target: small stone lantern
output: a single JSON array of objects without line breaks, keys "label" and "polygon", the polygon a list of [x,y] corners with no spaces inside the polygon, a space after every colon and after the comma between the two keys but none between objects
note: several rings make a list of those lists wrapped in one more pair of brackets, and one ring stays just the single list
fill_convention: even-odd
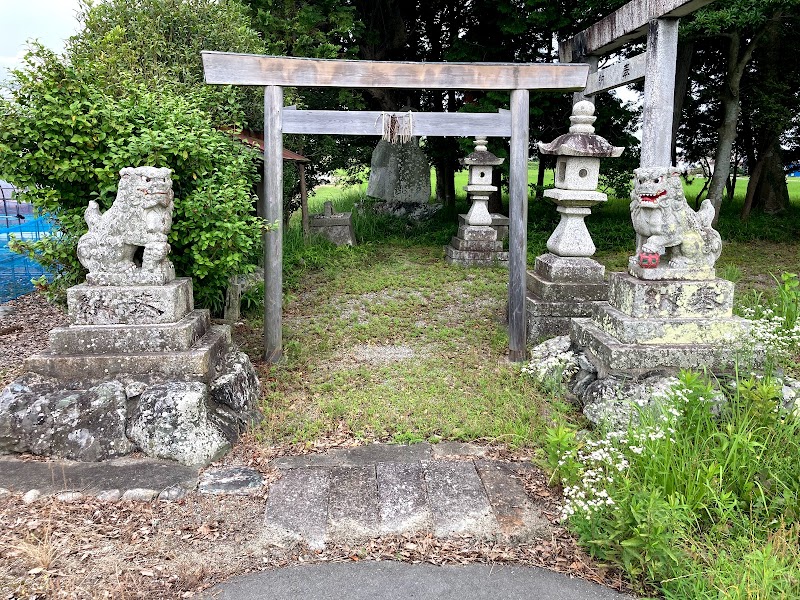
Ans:
[{"label": "small stone lantern", "polygon": [[600,158],[621,156],[623,147],[615,147],[602,137],[594,133],[594,105],[587,100],[574,104],[569,133],[562,135],[549,144],[539,143],[539,153],[557,156],[555,179],[555,189],[545,190],[544,195],[555,203],[562,218],[547,243],[548,250],[556,256],[569,257],[591,257],[596,249],[583,219],[591,213],[591,207],[607,200],[606,194],[596,191],[599,176]]},{"label": "small stone lantern", "polygon": [[452,237],[449,245],[445,247],[445,259],[450,264],[459,264],[465,266],[507,266],[509,253],[503,250],[503,242],[498,239],[498,230],[492,226],[495,220],[488,210],[488,201],[491,193],[498,189],[492,183],[493,167],[500,165],[504,160],[487,151],[485,138],[477,137],[475,141],[475,149],[470,155],[460,161],[462,165],[468,167],[468,184],[464,188],[472,202],[471,207],[466,215],[459,215],[459,227],[456,235]]},{"label": "small stone lantern", "polygon": [[505,159],[497,157],[487,150],[487,140],[478,136],[474,141],[475,149],[469,156],[460,160],[462,166],[469,167],[468,184],[464,188],[472,202],[471,207],[467,214],[466,220],[468,225],[483,226],[492,226],[492,217],[488,210],[488,201],[491,193],[497,190],[496,186],[492,185],[492,175],[493,167],[501,165]]}]

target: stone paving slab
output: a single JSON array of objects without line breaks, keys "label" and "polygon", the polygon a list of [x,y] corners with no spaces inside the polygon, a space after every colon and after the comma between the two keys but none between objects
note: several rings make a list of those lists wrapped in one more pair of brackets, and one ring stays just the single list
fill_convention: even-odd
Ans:
[{"label": "stone paving slab", "polygon": [[263,477],[257,470],[250,467],[223,467],[206,469],[201,476],[198,488],[199,493],[217,495],[252,495],[260,492],[263,484]]},{"label": "stone paving slab", "polygon": [[413,565],[390,561],[363,561],[342,563],[323,563],[268,570],[234,578],[209,590],[201,597],[205,599],[230,600],[290,600],[303,599],[326,600],[409,600],[416,599],[463,600],[633,600],[633,597],[581,579],[535,567],[488,565],[461,565],[437,566],[426,564]]},{"label": "stone paving slab", "polygon": [[493,514],[481,480],[472,461],[432,461],[424,464],[425,477],[428,497],[433,523],[434,536],[445,537],[454,535],[467,534],[483,537],[490,537],[497,532],[497,522]]},{"label": "stone paving slab", "polygon": [[279,544],[303,539],[311,549],[324,549],[327,538],[328,498],[330,479],[330,470],[321,468],[290,469],[277,481],[273,483],[270,489],[265,514],[265,536],[268,541]]},{"label": "stone paving slab", "polygon": [[293,469],[309,467],[320,467],[347,466],[352,467],[373,465],[379,462],[412,463],[431,459],[431,445],[427,443],[419,443],[408,445],[384,444],[371,444],[352,448],[334,449],[324,453],[299,456],[286,456],[273,459],[270,463],[275,469]]},{"label": "stone paving slab", "polygon": [[105,490],[125,490],[143,488],[159,491],[178,486],[188,490],[194,489],[198,481],[198,470],[171,461],[148,458],[137,458],[127,457],[101,462],[80,462],[53,460],[43,461],[27,461],[9,456],[0,456],[0,487],[9,489],[16,492],[26,492],[32,489],[39,489],[44,495],[69,490],[82,491],[86,493],[95,493]]},{"label": "stone paving slab", "polygon": [[313,547],[323,547],[327,542],[340,543],[408,533],[430,532],[437,537],[467,535],[517,543],[548,535],[549,523],[529,498],[516,470],[526,468],[527,463],[508,463],[484,458],[486,449],[471,444],[444,443],[435,445],[421,444],[407,446],[374,444],[357,448],[333,450],[324,454],[280,459],[271,463],[284,471],[283,478],[269,488],[266,516],[270,539],[280,544],[287,540],[304,541]]},{"label": "stone paving slab", "polygon": [[507,541],[522,542],[541,537],[547,530],[549,523],[536,509],[528,497],[523,485],[516,473],[513,465],[496,461],[480,460],[476,462],[476,467],[491,504],[501,534]]},{"label": "stone paving slab", "polygon": [[380,535],[386,535],[407,533],[431,529],[432,519],[427,500],[424,469],[421,463],[378,463],[376,468],[380,523]]},{"label": "stone paving slab", "polygon": [[377,535],[379,524],[376,469],[374,465],[361,467],[335,467],[331,469],[328,515],[328,532],[331,539],[347,541],[355,541],[369,538]]}]

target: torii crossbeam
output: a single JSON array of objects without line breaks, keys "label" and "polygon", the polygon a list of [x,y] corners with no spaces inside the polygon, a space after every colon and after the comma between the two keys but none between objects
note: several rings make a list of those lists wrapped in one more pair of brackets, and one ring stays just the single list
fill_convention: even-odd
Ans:
[{"label": "torii crossbeam", "polygon": [[584,64],[456,63],[424,63],[336,60],[202,52],[205,79],[208,84],[253,85],[265,87],[264,200],[263,215],[268,222],[278,226],[264,233],[265,269],[264,357],[269,362],[278,362],[282,356],[282,225],[283,221],[282,136],[284,132],[311,133],[364,134],[365,117],[351,111],[301,111],[284,109],[283,86],[315,87],[492,90],[511,90],[510,113],[458,115],[447,113],[416,113],[415,122],[425,124],[426,135],[470,136],[491,134],[510,138],[509,179],[510,222],[509,241],[509,350],[512,361],[523,361],[526,357],[526,323],[525,306],[526,284],[529,127],[529,90],[576,91],[585,89],[589,66]]},{"label": "torii crossbeam", "polygon": [[[715,0],[632,0],[574,37],[559,43],[559,57],[562,62],[582,61],[590,65],[592,71],[580,99],[643,79],[645,83],[642,124],[641,167],[671,166],[672,132],[679,19],[713,2]],[[627,43],[647,35],[647,52],[598,70],[598,58],[615,51]]]}]

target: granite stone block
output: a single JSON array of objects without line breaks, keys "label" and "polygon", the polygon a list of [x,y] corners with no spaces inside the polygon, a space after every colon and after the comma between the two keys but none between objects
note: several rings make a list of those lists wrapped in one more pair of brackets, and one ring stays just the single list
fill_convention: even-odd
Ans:
[{"label": "granite stone block", "polygon": [[194,309],[191,278],[178,278],[164,285],[112,286],[96,286],[85,284],[76,285],[67,290],[68,311],[74,325],[153,324],[176,323]]}]

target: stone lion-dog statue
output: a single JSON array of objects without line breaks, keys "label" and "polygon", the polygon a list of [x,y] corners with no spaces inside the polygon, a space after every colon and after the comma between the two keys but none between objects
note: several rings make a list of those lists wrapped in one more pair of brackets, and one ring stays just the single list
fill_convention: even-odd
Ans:
[{"label": "stone lion-dog statue", "polygon": [[[631,258],[631,264],[643,269],[680,270],[687,272],[696,271],[707,275],[709,270],[713,271],[713,267],[721,252],[721,236],[711,226],[715,212],[712,203],[706,198],[697,212],[691,209],[684,195],[680,172],[674,168],[639,168],[634,171],[634,188],[631,194],[630,210],[634,229],[636,233],[636,255]],[[666,265],[661,263],[666,258]]]},{"label": "stone lion-dog statue", "polygon": [[79,260],[88,270],[87,283],[94,285],[164,285],[175,278],[174,267],[168,257],[170,250],[167,237],[171,227],[174,196],[170,169],[144,166],[135,168],[128,167],[121,170],[117,195],[111,207],[105,213],[101,213],[97,202],[91,200],[83,216],[90,230],[78,241],[77,252]]}]

